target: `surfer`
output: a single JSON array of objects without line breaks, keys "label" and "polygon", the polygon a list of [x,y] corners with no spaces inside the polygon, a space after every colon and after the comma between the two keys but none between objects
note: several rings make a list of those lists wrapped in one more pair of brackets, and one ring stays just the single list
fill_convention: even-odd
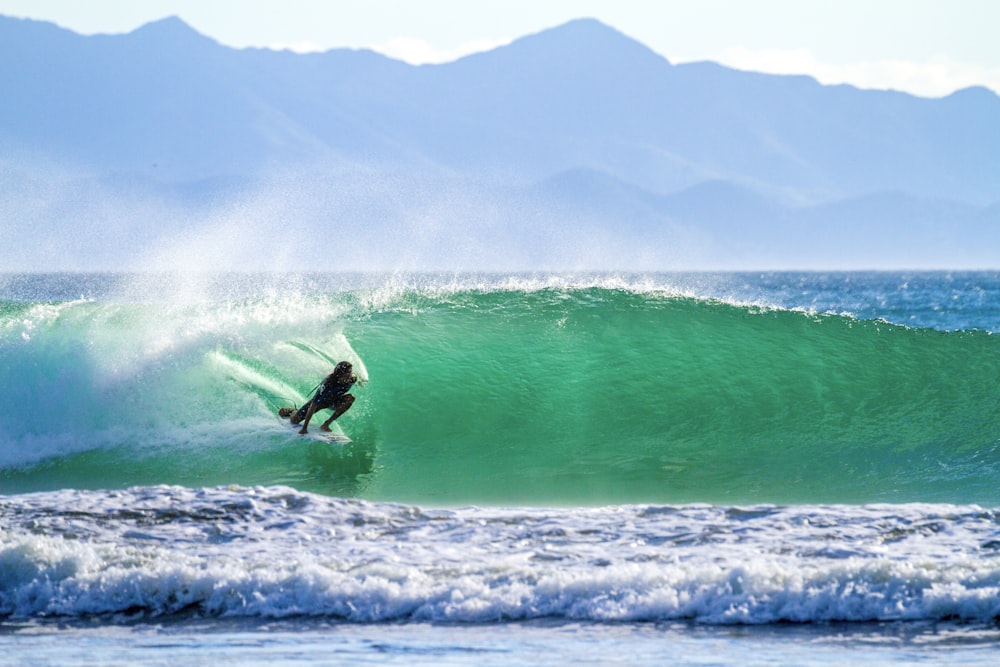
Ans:
[{"label": "surfer", "polygon": [[280,408],[278,412],[279,416],[290,419],[292,424],[302,424],[299,434],[307,434],[309,422],[315,413],[323,409],[333,409],[332,416],[321,425],[321,430],[329,432],[331,423],[348,410],[356,398],[348,392],[359,379],[354,375],[352,364],[346,361],[341,361],[335,368],[333,372],[320,383],[313,397],[296,411],[292,408]]}]

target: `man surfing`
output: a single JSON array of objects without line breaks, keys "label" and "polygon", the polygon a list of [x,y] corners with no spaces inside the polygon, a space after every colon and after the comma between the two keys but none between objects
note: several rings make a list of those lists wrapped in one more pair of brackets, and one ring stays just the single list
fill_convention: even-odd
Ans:
[{"label": "man surfing", "polygon": [[279,409],[278,413],[281,418],[289,418],[292,425],[303,424],[298,434],[307,434],[310,421],[315,413],[323,409],[333,409],[332,416],[321,425],[321,430],[331,432],[330,424],[349,409],[355,400],[354,396],[348,393],[358,379],[354,374],[352,364],[346,361],[342,361],[336,365],[333,372],[321,382],[312,398],[299,409],[284,407]]}]

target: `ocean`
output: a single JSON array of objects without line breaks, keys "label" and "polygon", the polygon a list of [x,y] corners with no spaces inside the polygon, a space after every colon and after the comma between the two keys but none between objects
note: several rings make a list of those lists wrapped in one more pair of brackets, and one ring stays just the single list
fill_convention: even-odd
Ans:
[{"label": "ocean", "polygon": [[[1000,272],[781,272],[644,274],[0,274],[0,654],[12,664],[563,664],[810,665],[995,664],[1000,644],[1000,294]],[[277,407],[300,405],[341,359],[351,360],[360,378],[354,407],[335,423],[347,445],[301,438],[276,418]]]}]

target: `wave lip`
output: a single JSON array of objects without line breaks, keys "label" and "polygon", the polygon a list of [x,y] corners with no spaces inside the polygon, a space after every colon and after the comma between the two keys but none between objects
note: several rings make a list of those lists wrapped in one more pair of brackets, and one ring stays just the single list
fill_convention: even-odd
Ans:
[{"label": "wave lip", "polygon": [[279,487],[188,489],[177,487],[147,487],[113,492],[65,491],[0,498],[0,615],[18,617],[79,617],[120,614],[261,617],[314,616],[369,622],[412,620],[474,623],[545,618],[604,621],[654,621],[684,619],[707,624],[961,619],[986,622],[1000,615],[1000,531],[995,510],[951,505],[746,507],[690,506],[626,506],[580,509],[426,509],[415,506],[332,499]]}]

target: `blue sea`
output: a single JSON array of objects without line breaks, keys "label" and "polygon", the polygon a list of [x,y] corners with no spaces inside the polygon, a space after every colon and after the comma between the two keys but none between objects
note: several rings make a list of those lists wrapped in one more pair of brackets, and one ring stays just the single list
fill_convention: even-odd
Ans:
[{"label": "blue sea", "polygon": [[[777,273],[545,274],[0,274],[0,661],[12,664],[361,664],[994,665],[1000,652],[1000,309],[1000,272],[781,272]],[[334,424],[347,444],[302,438],[276,418],[277,407],[300,405],[341,359],[351,360],[361,378],[354,407]]]}]

